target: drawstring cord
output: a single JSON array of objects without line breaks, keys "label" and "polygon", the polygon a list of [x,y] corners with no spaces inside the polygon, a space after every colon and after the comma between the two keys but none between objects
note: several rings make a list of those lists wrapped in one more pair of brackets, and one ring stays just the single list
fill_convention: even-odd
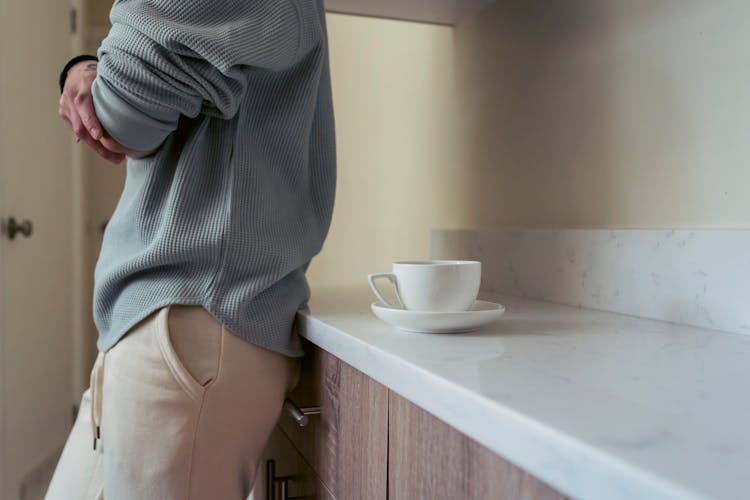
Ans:
[{"label": "drawstring cord", "polygon": [[101,351],[98,355],[91,373],[90,381],[91,393],[91,416],[93,439],[93,449],[96,450],[97,446],[97,440],[101,441],[100,429],[102,414],[102,391],[105,353]]}]

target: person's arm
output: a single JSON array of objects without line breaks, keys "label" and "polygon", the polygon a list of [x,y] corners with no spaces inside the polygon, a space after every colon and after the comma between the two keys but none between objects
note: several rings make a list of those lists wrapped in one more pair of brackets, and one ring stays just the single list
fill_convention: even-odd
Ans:
[{"label": "person's arm", "polygon": [[59,81],[61,90],[59,115],[69,126],[79,141],[82,140],[103,158],[116,164],[122,162],[125,156],[133,158],[142,158],[154,153],[156,149],[147,151],[137,151],[128,149],[111,138],[98,121],[93,104],[91,93],[91,87],[97,72],[97,58],[92,56],[84,55],[73,58],[65,67],[61,73]]},{"label": "person's arm", "polygon": [[247,87],[250,73],[255,70],[283,70],[296,62],[319,41],[317,14],[311,0],[117,0],[111,11],[112,28],[98,50],[98,74],[92,85],[93,102],[99,120],[112,139],[128,150],[149,151],[159,147],[168,135],[176,129],[181,114],[192,118],[203,112],[228,119],[234,116]]}]

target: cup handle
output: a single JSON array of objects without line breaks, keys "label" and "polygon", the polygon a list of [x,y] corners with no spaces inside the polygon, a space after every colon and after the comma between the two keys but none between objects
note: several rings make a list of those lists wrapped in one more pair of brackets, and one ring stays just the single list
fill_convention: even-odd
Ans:
[{"label": "cup handle", "polygon": [[[386,305],[393,308],[405,308],[399,294],[398,285],[396,277],[393,273],[377,273],[368,275],[368,281],[372,290],[382,304]],[[386,300],[377,287],[374,281],[379,278],[386,278],[392,283],[395,289],[397,298],[400,304],[394,304]]]}]

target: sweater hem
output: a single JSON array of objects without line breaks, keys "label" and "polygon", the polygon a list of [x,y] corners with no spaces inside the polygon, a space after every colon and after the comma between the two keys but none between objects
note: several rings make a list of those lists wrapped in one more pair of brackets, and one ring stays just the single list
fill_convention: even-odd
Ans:
[{"label": "sweater hem", "polygon": [[[221,314],[217,314],[215,309],[211,306],[211,302],[199,297],[171,297],[148,306],[134,316],[132,320],[127,323],[120,329],[116,331],[111,331],[106,334],[100,334],[97,343],[97,347],[100,352],[107,352],[132,330],[135,326],[154,312],[166,306],[173,305],[201,306],[230,333],[244,341],[265,349],[293,358],[302,357],[306,353],[301,349],[286,349],[278,345],[263,341],[263,339],[243,336],[227,326],[228,322]],[[294,332],[289,335],[296,335]]]}]

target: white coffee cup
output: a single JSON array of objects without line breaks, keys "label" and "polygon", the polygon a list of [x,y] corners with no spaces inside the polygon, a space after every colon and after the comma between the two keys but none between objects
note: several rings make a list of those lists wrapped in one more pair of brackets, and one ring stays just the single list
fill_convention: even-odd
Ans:
[{"label": "white coffee cup", "polygon": [[[447,260],[432,260],[428,261],[402,261],[392,263],[392,273],[380,273],[368,275],[368,281],[374,293],[383,304],[390,307],[421,311],[466,311],[474,304],[479,290],[481,279],[481,263],[477,261]],[[393,304],[385,299],[374,282],[379,278],[386,278],[395,286],[397,298],[402,304]]]}]

